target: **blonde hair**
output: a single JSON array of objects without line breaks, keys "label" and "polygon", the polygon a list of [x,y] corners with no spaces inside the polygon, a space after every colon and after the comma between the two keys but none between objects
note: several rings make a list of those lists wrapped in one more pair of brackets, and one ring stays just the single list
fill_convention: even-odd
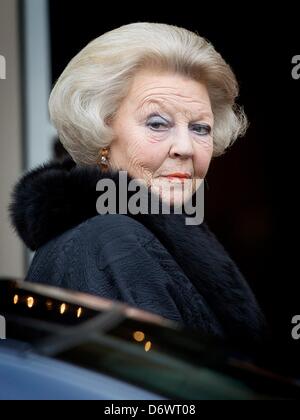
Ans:
[{"label": "blonde hair", "polygon": [[215,121],[213,133],[214,137],[214,156],[221,155],[240,136],[244,134],[247,128],[247,119],[242,108],[235,103],[239,91],[237,80],[231,68],[209,42],[198,34],[183,28],[166,24],[138,22],[126,25],[105,33],[91,42],[71,60],[57,81],[50,96],[49,105],[50,117],[64,146],[78,164],[95,164],[100,148],[109,147],[114,135],[112,129],[107,123],[108,119],[115,115],[122,101],[128,93],[134,76],[138,70],[151,67],[178,73],[206,84],[210,97]]}]

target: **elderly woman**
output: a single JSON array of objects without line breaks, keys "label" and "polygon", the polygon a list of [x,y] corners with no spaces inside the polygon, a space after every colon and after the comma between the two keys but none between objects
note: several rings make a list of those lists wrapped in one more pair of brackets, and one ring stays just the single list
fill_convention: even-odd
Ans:
[{"label": "elderly woman", "polygon": [[[209,42],[194,33],[179,27],[155,23],[133,23],[116,29],[104,34],[87,45],[68,65],[54,86],[49,103],[51,119],[57,129],[60,140],[71,157],[61,163],[49,162],[29,172],[16,184],[10,209],[13,225],[28,247],[36,252],[27,276],[27,280],[73,289],[124,302],[219,338],[253,342],[264,335],[264,318],[254,296],[238,268],[205,223],[187,225],[185,211],[172,213],[172,209],[180,208],[197,194],[207,173],[212,157],[220,155],[246,130],[247,121],[242,109],[235,104],[238,88],[235,76],[229,66]],[[143,212],[119,211],[99,214],[97,202],[105,192],[96,185],[108,179],[123,193],[129,181],[138,180],[152,198],[157,196],[160,204],[169,203],[171,212]],[[119,174],[127,173],[126,184],[121,184]]]}]

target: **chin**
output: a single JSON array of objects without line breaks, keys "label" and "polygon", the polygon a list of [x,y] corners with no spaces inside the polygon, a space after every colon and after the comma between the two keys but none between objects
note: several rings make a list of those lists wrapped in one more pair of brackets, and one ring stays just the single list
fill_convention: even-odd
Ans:
[{"label": "chin", "polygon": [[170,206],[176,206],[180,207],[186,203],[191,197],[191,195],[188,196],[184,198],[183,199],[182,194],[176,194],[176,193],[173,195],[170,196],[172,197],[161,195],[162,202],[163,201],[170,204]]},{"label": "chin", "polygon": [[182,205],[190,200],[193,194],[193,189],[191,183],[187,183],[183,186],[184,185],[178,185],[174,186],[174,189],[170,188],[170,184],[165,184],[165,182],[161,183],[162,182],[153,182],[151,186],[151,191],[159,195],[162,201],[170,206],[175,206],[181,207]]}]

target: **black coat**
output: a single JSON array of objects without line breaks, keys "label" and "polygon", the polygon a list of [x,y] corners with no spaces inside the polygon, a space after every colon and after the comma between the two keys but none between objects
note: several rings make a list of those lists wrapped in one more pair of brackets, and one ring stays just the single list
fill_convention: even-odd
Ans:
[{"label": "black coat", "polygon": [[100,193],[96,191],[96,184],[99,179],[110,177],[118,185],[118,171],[111,171],[105,174],[96,166],[78,166],[70,158],[61,163],[49,162],[25,174],[15,187],[10,208],[12,223],[18,234],[31,250],[37,250],[25,280],[77,290],[124,302],[218,337],[242,341],[254,342],[263,338],[265,331],[265,320],[254,296],[239,269],[205,223],[191,226],[185,224],[185,214],[142,214],[134,215],[114,214],[98,215],[96,209],[96,200]]}]

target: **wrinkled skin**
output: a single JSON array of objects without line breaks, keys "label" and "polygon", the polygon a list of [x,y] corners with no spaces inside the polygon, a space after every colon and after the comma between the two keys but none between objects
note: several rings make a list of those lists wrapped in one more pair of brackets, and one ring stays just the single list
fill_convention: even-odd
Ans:
[{"label": "wrinkled skin", "polygon": [[[208,90],[204,84],[189,78],[173,73],[160,72],[149,70],[143,70],[135,75],[129,93],[121,104],[114,118],[110,121],[110,125],[113,129],[115,136],[110,148],[110,166],[116,169],[127,170],[130,175],[140,180],[165,200],[177,204],[181,204],[188,200],[206,176],[211,161],[213,150],[213,126],[214,120]],[[172,180],[162,176],[176,172],[189,172],[193,178],[181,180],[177,178]],[[170,191],[170,185],[174,186],[174,191]]]}]

